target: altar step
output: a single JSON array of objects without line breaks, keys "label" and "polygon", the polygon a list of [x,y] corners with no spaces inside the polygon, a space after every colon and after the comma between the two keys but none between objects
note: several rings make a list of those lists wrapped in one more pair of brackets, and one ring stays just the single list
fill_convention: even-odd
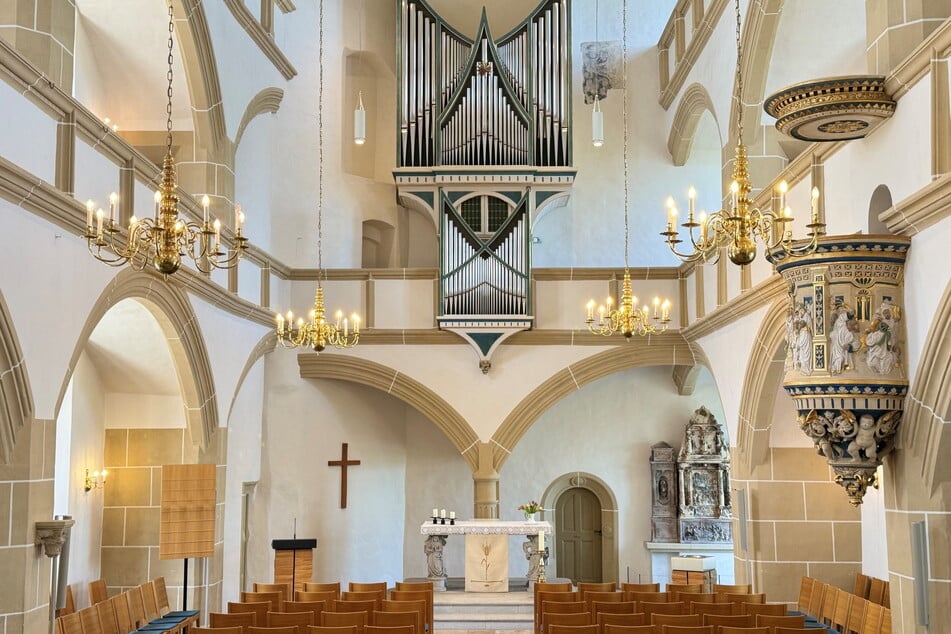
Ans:
[{"label": "altar step", "polygon": [[515,630],[532,631],[534,614],[533,595],[522,584],[521,589],[517,586],[507,593],[467,593],[463,591],[453,590],[434,593],[434,629],[447,633],[453,630],[472,631],[504,630],[508,632]]}]

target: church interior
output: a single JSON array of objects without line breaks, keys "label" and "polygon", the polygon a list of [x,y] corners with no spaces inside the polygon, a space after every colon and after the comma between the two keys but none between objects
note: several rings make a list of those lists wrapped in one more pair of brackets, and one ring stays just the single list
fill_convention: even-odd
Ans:
[{"label": "church interior", "polygon": [[[731,624],[762,634],[757,603],[782,605],[777,615],[838,632],[951,633],[951,258],[944,249],[951,243],[951,0],[0,0],[0,379],[0,633],[120,634],[241,625],[237,631],[366,634],[507,630],[548,634],[716,633]],[[583,621],[541,613],[545,591],[585,608]],[[349,601],[374,605],[358,624],[335,620]],[[247,622],[212,616],[240,611],[257,600],[271,606]],[[377,614],[408,611],[411,625]],[[310,620],[282,616],[285,601]],[[598,617],[646,612],[646,621]]]}]

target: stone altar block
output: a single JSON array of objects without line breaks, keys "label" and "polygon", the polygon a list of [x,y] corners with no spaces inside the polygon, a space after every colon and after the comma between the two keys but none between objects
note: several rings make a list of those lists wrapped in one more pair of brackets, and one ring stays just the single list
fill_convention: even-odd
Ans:
[{"label": "stone altar block", "polygon": [[552,525],[546,521],[537,522],[488,520],[457,521],[453,524],[435,524],[428,522],[422,524],[419,532],[426,537],[424,552],[427,558],[427,568],[435,589],[444,591],[448,575],[443,562],[442,553],[450,535],[466,535],[466,568],[465,572],[466,590],[472,592],[504,592],[508,590],[509,573],[508,566],[508,537],[514,535],[526,536],[525,550],[529,570],[537,570],[539,554],[537,547],[537,537],[540,531],[545,531],[546,539],[552,537]]}]

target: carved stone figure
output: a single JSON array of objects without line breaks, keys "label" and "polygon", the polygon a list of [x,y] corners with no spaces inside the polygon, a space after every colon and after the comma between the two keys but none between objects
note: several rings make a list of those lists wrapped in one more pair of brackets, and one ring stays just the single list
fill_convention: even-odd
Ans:
[{"label": "carved stone figure", "polygon": [[446,543],[446,537],[439,535],[430,535],[424,543],[424,552],[426,556],[428,571],[428,576],[432,578],[442,578],[447,576],[444,565],[443,558],[443,550]]},{"label": "carved stone figure", "polygon": [[793,337],[790,345],[792,370],[797,370],[805,374],[811,374],[812,370],[812,330],[808,322],[805,319],[799,318],[793,322]]},{"label": "carved stone figure", "polygon": [[664,504],[668,503],[669,497],[669,485],[667,477],[663,475],[661,475],[658,481],[658,501]]},{"label": "carved stone figure", "polygon": [[889,374],[894,368],[898,361],[897,322],[900,318],[900,310],[888,300],[884,300],[882,304],[875,313],[863,339],[864,343],[867,347],[866,360],[869,369],[878,374]]},{"label": "carved stone figure", "polygon": [[838,456],[838,452],[836,447],[832,443],[829,432],[831,423],[832,412],[826,411],[822,417],[814,416],[803,419],[801,426],[805,434],[812,439],[819,453],[824,456],[829,460],[835,460]]},{"label": "carved stone figure", "polygon": [[680,541],[707,542],[729,541],[732,511],[729,490],[729,458],[728,447],[723,437],[723,431],[716,419],[706,407],[700,407],[694,412],[684,430],[683,443],[678,456],[678,488]]},{"label": "carved stone figure", "polygon": [[853,315],[847,307],[841,306],[836,309],[832,329],[829,338],[830,344],[831,374],[839,374],[853,367],[852,354],[855,350],[856,337],[854,333],[857,327]]},{"label": "carved stone figure", "polygon": [[528,537],[522,546],[526,558],[529,563],[527,577],[529,579],[534,579],[538,577],[538,572],[540,556],[537,546],[537,536],[526,536]]},{"label": "carved stone figure", "polygon": [[875,460],[877,456],[876,437],[877,426],[874,417],[868,414],[863,414],[859,417],[858,426],[855,435],[848,447],[847,452],[852,457],[852,461],[855,462],[861,461],[863,457],[868,460]]}]

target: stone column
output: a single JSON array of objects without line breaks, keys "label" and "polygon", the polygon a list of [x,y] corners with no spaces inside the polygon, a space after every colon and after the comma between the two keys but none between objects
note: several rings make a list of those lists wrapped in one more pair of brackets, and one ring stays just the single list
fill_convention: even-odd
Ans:
[{"label": "stone column", "polygon": [[869,73],[887,75],[903,60],[951,14],[951,0],[866,0],[867,57]]},{"label": "stone column", "polygon": [[0,37],[35,66],[65,93],[72,94],[76,12],[74,4],[71,0],[38,0],[27,2],[16,2],[12,0],[0,3]]},{"label": "stone column", "polygon": [[478,466],[473,476],[474,484],[474,518],[479,519],[499,519],[499,474],[494,465],[492,446],[488,443],[480,443],[478,449]]}]

